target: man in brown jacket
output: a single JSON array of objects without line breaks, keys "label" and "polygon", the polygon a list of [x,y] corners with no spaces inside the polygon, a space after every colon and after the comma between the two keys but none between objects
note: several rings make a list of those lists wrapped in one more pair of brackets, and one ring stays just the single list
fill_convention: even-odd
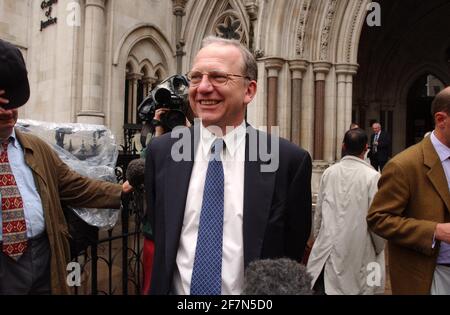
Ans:
[{"label": "man in brown jacket", "polygon": [[437,95],[432,104],[432,112],[435,122],[435,129],[431,135],[420,142],[394,157],[385,167],[379,182],[379,190],[369,210],[367,219],[369,226],[375,233],[388,240],[390,274],[393,294],[450,294],[450,222],[450,195],[449,191],[450,171],[450,86]]},{"label": "man in brown jacket", "polygon": [[127,182],[123,185],[104,182],[83,177],[70,169],[45,142],[33,135],[22,133],[14,128],[18,117],[18,107],[26,103],[29,97],[29,87],[24,60],[19,50],[10,44],[0,40],[0,189],[1,196],[0,237],[0,294],[69,294],[69,288],[66,282],[67,273],[66,268],[70,258],[68,229],[61,205],[65,204],[77,207],[106,208],[120,208],[121,192],[127,193],[132,189]]}]

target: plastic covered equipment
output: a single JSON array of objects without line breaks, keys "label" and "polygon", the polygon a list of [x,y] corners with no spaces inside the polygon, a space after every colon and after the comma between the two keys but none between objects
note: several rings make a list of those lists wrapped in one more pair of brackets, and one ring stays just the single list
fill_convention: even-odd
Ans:
[{"label": "plastic covered equipment", "polygon": [[[92,178],[117,183],[117,179],[115,173],[115,167],[118,156],[118,147],[116,143],[115,138],[111,131],[102,125],[97,125],[74,123],[53,123],[30,120],[19,119],[16,126],[23,132],[33,134],[45,141],[55,150],[60,158],[72,169],[82,175]],[[91,226],[95,226],[101,229],[112,229],[117,222],[120,211],[119,209],[108,209],[80,208],[68,207],[79,217]]]}]

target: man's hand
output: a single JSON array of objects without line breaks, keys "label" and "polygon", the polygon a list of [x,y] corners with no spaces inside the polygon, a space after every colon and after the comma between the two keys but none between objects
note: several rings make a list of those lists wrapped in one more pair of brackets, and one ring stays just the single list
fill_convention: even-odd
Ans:
[{"label": "man's hand", "polygon": [[9,100],[5,98],[1,97],[4,93],[5,95],[5,91],[4,90],[0,90],[0,106],[4,104],[5,104],[5,105],[9,103]]},{"label": "man's hand", "polygon": [[450,243],[450,223],[439,223],[436,225],[435,238],[438,240],[443,241],[447,243]]},{"label": "man's hand", "polygon": [[[155,111],[154,120],[160,122],[161,116],[166,113],[170,111],[170,109],[166,108],[160,108]],[[160,125],[157,125],[155,128],[155,137],[159,136],[165,133],[165,132],[164,128]]]},{"label": "man's hand", "polygon": [[129,181],[127,181],[122,184],[122,191],[125,195],[126,194],[130,193],[134,191],[134,188],[130,185]]}]

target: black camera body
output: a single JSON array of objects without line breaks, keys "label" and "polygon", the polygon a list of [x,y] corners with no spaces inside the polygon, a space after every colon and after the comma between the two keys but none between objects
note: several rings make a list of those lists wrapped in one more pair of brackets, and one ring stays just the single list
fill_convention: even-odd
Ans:
[{"label": "black camera body", "polygon": [[[184,126],[186,123],[186,117],[189,105],[188,96],[188,92],[189,82],[185,76],[181,75],[173,75],[159,84],[151,91],[149,96],[138,106],[138,113],[141,120],[145,122],[148,122],[155,127],[159,124],[164,128],[165,132],[167,132],[178,126]],[[161,108],[168,108],[169,111],[161,115],[159,122],[155,121],[154,118],[156,110]]]}]

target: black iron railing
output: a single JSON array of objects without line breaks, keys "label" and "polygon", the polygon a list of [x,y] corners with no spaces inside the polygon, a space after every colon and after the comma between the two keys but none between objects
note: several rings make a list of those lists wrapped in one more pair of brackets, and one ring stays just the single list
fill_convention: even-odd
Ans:
[{"label": "black iron railing", "polygon": [[[81,267],[83,281],[80,287],[74,287],[74,294],[89,294],[96,295],[101,294],[108,295],[121,294],[125,295],[132,294],[141,294],[143,269],[142,262],[143,239],[141,231],[143,212],[143,192],[135,192],[122,201],[120,221],[114,228],[105,232],[100,232],[95,241],[77,257],[73,257],[73,261],[79,262]],[[133,159],[140,158],[129,139],[140,129],[135,126],[128,125],[123,127],[125,132],[125,145],[120,153],[115,171],[118,182],[122,182],[126,180],[125,176],[128,165]]]}]

